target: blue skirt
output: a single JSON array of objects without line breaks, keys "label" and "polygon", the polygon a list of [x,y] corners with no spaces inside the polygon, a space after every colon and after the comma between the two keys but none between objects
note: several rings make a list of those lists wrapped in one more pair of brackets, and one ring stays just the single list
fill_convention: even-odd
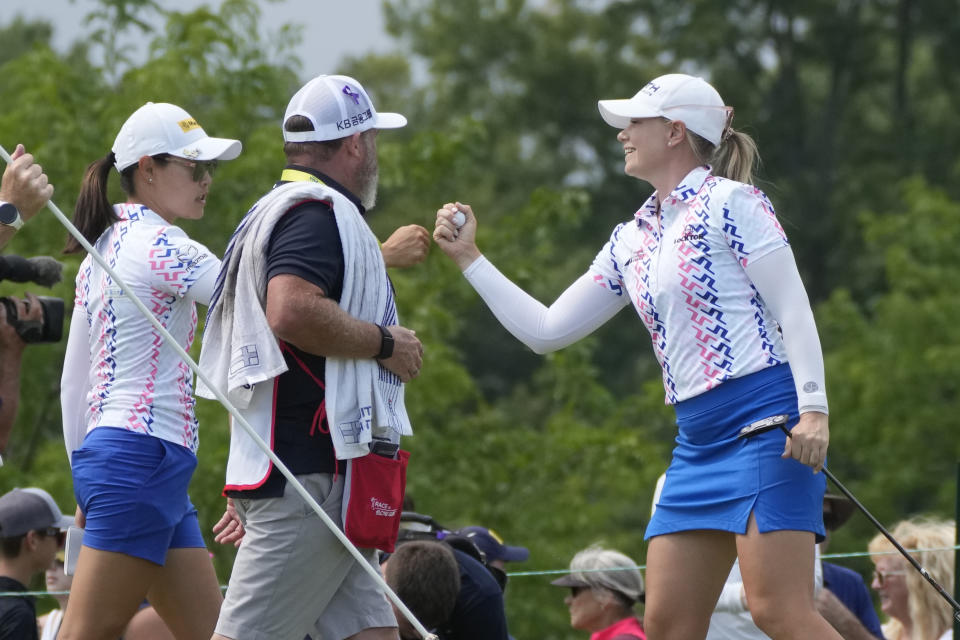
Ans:
[{"label": "blue skirt", "polygon": [[824,473],[814,474],[811,468],[793,459],[782,459],[786,436],[780,428],[745,439],[738,438],[740,429],[757,420],[779,414],[789,414],[788,428],[792,429],[799,420],[797,398],[789,364],[780,364],[743,377],[729,380],[709,391],[675,405],[679,430],[673,455],[655,511],[646,530],[645,538],[687,530],[721,530],[744,535],[751,512],[755,515],[759,531],[796,530],[814,532],[819,542],[825,534],[822,513],[823,496],[826,488]]}]

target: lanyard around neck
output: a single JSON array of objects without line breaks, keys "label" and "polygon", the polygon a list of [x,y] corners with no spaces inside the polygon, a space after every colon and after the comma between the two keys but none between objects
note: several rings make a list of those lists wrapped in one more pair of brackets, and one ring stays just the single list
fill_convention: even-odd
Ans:
[{"label": "lanyard around neck", "polygon": [[315,176],[307,172],[295,169],[291,169],[284,169],[281,175],[281,181],[285,182],[306,181],[317,183],[322,185],[326,184],[324,182]]}]

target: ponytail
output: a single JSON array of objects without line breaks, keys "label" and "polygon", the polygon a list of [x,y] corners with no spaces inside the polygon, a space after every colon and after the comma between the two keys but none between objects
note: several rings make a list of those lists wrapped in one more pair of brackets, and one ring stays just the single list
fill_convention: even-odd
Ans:
[{"label": "ponytail", "polygon": [[[110,171],[115,163],[115,154],[111,151],[107,156],[95,161],[88,166],[84,176],[74,212],[73,223],[89,243],[93,244],[108,227],[119,219],[107,197],[107,185]],[[66,254],[80,252],[84,248],[74,237],[70,236],[64,250]]]},{"label": "ponytail", "polygon": [[710,164],[715,175],[748,184],[753,184],[753,168],[759,161],[758,148],[752,138],[747,134],[729,127],[724,131],[719,145],[715,146],[701,136],[688,131],[688,139],[699,161],[704,164]]},{"label": "ponytail", "polygon": [[711,159],[711,163],[714,168],[714,174],[744,183],[753,184],[753,168],[759,160],[758,150],[755,142],[749,135],[729,127],[722,138]]}]

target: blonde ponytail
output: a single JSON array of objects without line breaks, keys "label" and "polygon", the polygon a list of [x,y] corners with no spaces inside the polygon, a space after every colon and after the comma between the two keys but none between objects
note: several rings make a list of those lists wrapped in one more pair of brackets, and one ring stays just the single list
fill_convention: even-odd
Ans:
[{"label": "blonde ponytail", "polygon": [[747,134],[728,127],[724,132],[719,145],[715,146],[704,138],[687,130],[688,141],[701,164],[710,164],[715,175],[748,184],[753,184],[753,168],[759,161],[759,155],[757,146],[753,139]]}]

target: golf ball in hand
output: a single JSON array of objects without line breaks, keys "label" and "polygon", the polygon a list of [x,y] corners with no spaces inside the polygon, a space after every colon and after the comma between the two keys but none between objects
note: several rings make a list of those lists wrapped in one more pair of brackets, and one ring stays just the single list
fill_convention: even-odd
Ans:
[{"label": "golf ball in hand", "polygon": [[457,228],[461,227],[465,224],[466,220],[465,214],[457,209],[454,209],[454,213],[452,221]]}]

